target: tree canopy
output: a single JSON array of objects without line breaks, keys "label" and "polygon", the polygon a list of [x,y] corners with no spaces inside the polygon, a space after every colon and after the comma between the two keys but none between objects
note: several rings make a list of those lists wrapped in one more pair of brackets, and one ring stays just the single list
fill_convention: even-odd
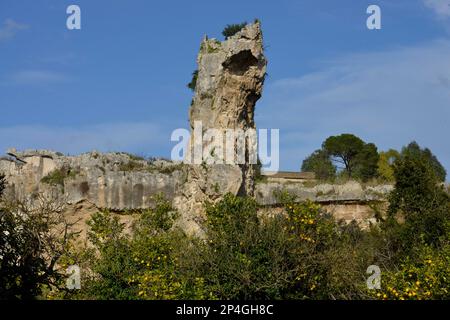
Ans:
[{"label": "tree canopy", "polygon": [[396,160],[400,158],[400,154],[397,150],[391,149],[387,150],[389,151],[382,151],[379,153],[378,170],[378,176],[388,182],[391,182],[395,180],[394,174],[393,165]]},{"label": "tree canopy", "polygon": [[421,148],[417,142],[413,141],[402,149],[401,153],[402,157],[407,157],[413,159],[415,159],[420,162],[426,163],[432,170],[437,177],[438,181],[443,182],[446,178],[446,174],[447,174],[445,169],[434,154],[432,153],[430,149],[426,148]]},{"label": "tree canopy", "polygon": [[352,134],[340,134],[342,135],[328,137],[323,143],[321,149],[315,151],[303,161],[302,167],[302,171],[311,171],[315,173],[317,178],[322,180],[326,180],[334,178],[338,169],[342,169],[345,174],[350,178],[358,178],[363,180],[367,180],[377,176],[378,163],[379,159],[377,148],[374,143],[366,143],[358,137]]},{"label": "tree canopy", "polygon": [[352,134],[342,134],[337,136],[331,136],[324,141],[322,148],[331,156],[333,161],[339,164],[344,166],[343,168],[348,174],[351,178],[357,165],[356,161],[357,157],[363,149],[365,144],[364,141]]}]

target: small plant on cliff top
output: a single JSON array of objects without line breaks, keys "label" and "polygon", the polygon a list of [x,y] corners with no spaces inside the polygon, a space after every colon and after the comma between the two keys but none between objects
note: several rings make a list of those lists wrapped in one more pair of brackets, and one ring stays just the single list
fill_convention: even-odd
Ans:
[{"label": "small plant on cliff top", "polygon": [[247,22],[242,22],[244,23],[236,24],[228,24],[224,29],[222,32],[222,35],[227,39],[231,37],[243,29],[247,24]]}]

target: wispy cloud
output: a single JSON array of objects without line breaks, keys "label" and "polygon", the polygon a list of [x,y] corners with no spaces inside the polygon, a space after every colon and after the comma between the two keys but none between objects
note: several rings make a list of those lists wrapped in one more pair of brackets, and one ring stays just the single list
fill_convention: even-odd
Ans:
[{"label": "wispy cloud", "polygon": [[12,147],[19,149],[49,149],[65,153],[76,154],[93,150],[104,151],[128,151],[158,156],[162,155],[158,151],[171,146],[170,135],[162,131],[159,125],[153,123],[140,122],[136,123],[111,123],[72,127],[66,126],[62,127],[37,125],[24,125],[5,127],[0,127],[0,154],[6,151],[7,148]]},{"label": "wispy cloud", "polygon": [[423,0],[425,6],[433,10],[438,17],[441,18],[450,18],[450,0]]},{"label": "wispy cloud", "polygon": [[0,42],[8,40],[13,38],[19,31],[28,29],[29,27],[28,25],[22,24],[17,22],[12,19],[6,19],[3,24],[0,28]]},{"label": "wispy cloud", "polygon": [[413,140],[432,149],[450,170],[450,146],[444,137],[450,136],[450,127],[447,122],[450,117],[450,41],[442,40],[418,46],[397,48],[388,51],[362,54],[351,54],[332,61],[324,62],[321,70],[295,78],[278,80],[268,85],[262,102],[257,109],[257,123],[259,127],[270,128],[280,128],[281,150],[281,167],[289,169],[298,169],[303,159],[310,153],[319,147],[324,139],[329,136],[346,132],[357,134],[366,140],[377,144],[381,149],[398,148]]},{"label": "wispy cloud", "polygon": [[4,80],[4,84],[30,85],[43,85],[59,83],[68,81],[71,78],[62,73],[46,70],[23,70],[12,74]]}]

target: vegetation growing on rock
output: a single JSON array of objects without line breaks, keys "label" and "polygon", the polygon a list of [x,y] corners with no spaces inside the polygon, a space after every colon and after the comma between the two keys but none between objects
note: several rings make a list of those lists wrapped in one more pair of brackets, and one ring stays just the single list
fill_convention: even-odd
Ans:
[{"label": "vegetation growing on rock", "polygon": [[56,185],[64,186],[64,182],[66,179],[70,179],[74,178],[78,175],[78,171],[70,168],[68,168],[62,167],[64,168],[56,169],[51,172],[46,176],[41,179],[41,182],[44,183],[51,185],[58,186]]},{"label": "vegetation growing on rock", "polygon": [[227,39],[231,37],[243,29],[247,24],[247,22],[242,22],[244,23],[234,24],[228,24],[224,29],[222,32],[222,35]]},{"label": "vegetation growing on rock", "polygon": [[195,91],[198,77],[198,70],[195,70],[192,74],[192,78],[191,80],[187,85],[188,88],[194,92]]}]

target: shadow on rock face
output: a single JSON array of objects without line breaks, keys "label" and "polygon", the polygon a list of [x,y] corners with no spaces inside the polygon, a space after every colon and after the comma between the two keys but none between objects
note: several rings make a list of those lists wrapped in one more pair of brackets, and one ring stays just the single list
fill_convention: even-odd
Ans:
[{"label": "shadow on rock face", "polygon": [[251,50],[244,50],[227,59],[222,65],[224,69],[229,71],[231,74],[240,76],[244,75],[246,71],[250,69],[253,66],[257,66],[258,62],[257,58],[252,54]]}]

